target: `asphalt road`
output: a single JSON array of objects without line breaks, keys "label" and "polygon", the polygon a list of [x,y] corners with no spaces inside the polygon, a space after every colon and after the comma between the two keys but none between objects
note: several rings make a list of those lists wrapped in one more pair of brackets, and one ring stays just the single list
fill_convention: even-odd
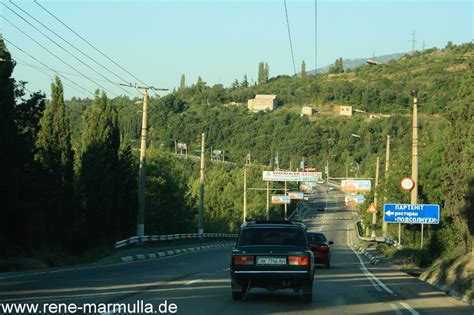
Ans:
[{"label": "asphalt road", "polygon": [[[158,259],[127,263],[121,263],[99,266],[71,268],[60,271],[37,272],[0,276],[0,315],[5,305],[37,305],[44,315],[44,304],[60,303],[58,308],[74,305],[82,308],[85,303],[96,303],[97,307],[106,307],[105,303],[128,304],[132,308],[139,303],[152,307],[155,314],[172,314],[174,310],[169,304],[176,304],[176,314],[473,314],[473,308],[456,300],[420,281],[389,266],[369,264],[365,258],[357,255],[349,246],[357,237],[353,228],[355,213],[346,209],[343,203],[343,195],[336,191],[328,193],[328,208],[326,212],[316,211],[317,207],[326,206],[326,187],[322,186],[309,201],[305,221],[310,230],[321,231],[333,242],[331,269],[325,269],[322,265],[316,270],[313,303],[304,303],[301,296],[290,290],[271,292],[261,289],[252,289],[243,301],[232,301],[229,274],[230,248],[225,248],[185,254]],[[113,313],[101,308],[96,313]],[[75,314],[85,313],[76,310]]]}]

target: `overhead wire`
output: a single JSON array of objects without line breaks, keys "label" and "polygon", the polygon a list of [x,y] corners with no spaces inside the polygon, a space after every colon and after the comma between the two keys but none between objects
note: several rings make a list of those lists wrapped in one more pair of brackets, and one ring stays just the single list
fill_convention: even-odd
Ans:
[{"label": "overhead wire", "polygon": [[[18,27],[13,23],[8,20],[5,16],[1,16],[1,17],[16,29],[26,36],[30,39],[49,53],[73,70],[78,73],[85,78],[87,77],[85,74],[78,70],[67,62],[65,61],[49,49],[37,41],[25,32]],[[117,96],[102,85],[98,83],[91,79],[87,79],[96,85],[100,87],[111,94],[115,97]]]},{"label": "overhead wire", "polygon": [[[50,67],[46,64],[37,58],[15,44],[9,40],[3,35],[2,37],[6,42],[34,60],[41,64],[45,67],[54,72],[57,73],[54,69]],[[63,75],[58,74],[58,76],[59,76],[75,85],[82,90],[86,92],[85,93],[76,89],[77,88],[70,87],[72,88],[79,92],[83,93],[86,95],[90,95],[94,96],[94,94],[90,92],[85,89],[80,85],[74,81],[68,78]]]},{"label": "overhead wire", "polygon": [[[20,61],[22,60],[16,57],[15,56],[15,61],[16,59],[18,65],[20,65],[38,69],[47,70],[51,71],[51,70],[47,68],[34,65],[25,61]],[[67,72],[66,71],[54,70],[54,72],[67,75],[80,77],[82,78],[84,77],[75,73]],[[90,78],[94,80],[99,81],[108,82],[108,81],[101,79],[87,76],[89,77],[86,78]]]},{"label": "overhead wire", "polygon": [[[10,3],[32,19],[62,40],[77,51],[100,67],[120,80],[126,83],[130,83],[128,81],[111,70],[90,56],[59,34],[49,27],[37,19],[29,13],[20,7],[11,0],[10,1]],[[128,91],[122,88],[121,89],[123,90],[130,95],[131,95]],[[110,81],[111,80],[107,80],[107,82],[116,84],[115,83]]]},{"label": "overhead wire", "polygon": [[296,76],[296,69],[294,56],[293,49],[291,34],[289,21],[287,7],[286,0],[284,0],[285,13],[286,17],[287,26],[289,39],[290,48],[294,73]]},{"label": "overhead wire", "polygon": [[[75,31],[64,22],[60,19],[54,14],[42,5],[36,0],[34,0],[34,3],[56,20],[82,40],[86,43],[92,48],[104,57],[122,70],[126,73],[131,76],[142,84],[148,86],[150,86],[144,82],[132,73],[126,69],[121,65],[105,54],[89,41]],[[157,95],[156,90],[152,89],[156,95]]]},{"label": "overhead wire", "polygon": [[[89,65],[66,49],[49,36],[42,31],[37,27],[27,20],[22,16],[18,13],[3,3],[1,4],[7,8],[21,19],[31,27],[34,29],[53,43],[62,50],[82,64],[97,74],[102,77],[110,83],[115,85],[119,85],[118,84],[110,80],[97,71]],[[94,81],[89,79],[92,83],[93,82],[104,89],[106,91],[112,94],[113,92],[101,85]],[[119,88],[126,92],[127,94],[131,95],[128,91],[119,86]],[[10,24],[12,24],[11,21]]]}]

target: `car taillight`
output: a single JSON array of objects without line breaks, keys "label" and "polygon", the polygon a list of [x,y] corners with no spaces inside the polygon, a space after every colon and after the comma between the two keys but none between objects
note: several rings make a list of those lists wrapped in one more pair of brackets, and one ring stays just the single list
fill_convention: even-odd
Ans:
[{"label": "car taillight", "polygon": [[234,256],[233,259],[233,264],[236,265],[254,265],[254,256]]},{"label": "car taillight", "polygon": [[309,264],[309,260],[307,256],[288,256],[288,265],[301,266],[306,266]]},{"label": "car taillight", "polygon": [[321,251],[327,251],[329,250],[329,246],[325,244],[321,244],[318,249]]}]

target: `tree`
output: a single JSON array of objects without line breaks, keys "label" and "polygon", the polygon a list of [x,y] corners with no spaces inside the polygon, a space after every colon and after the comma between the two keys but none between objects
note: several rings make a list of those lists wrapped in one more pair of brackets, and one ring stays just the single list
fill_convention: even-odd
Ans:
[{"label": "tree", "polygon": [[185,82],[185,75],[183,74],[181,75],[180,84],[180,88],[178,89],[182,90],[186,87]]},{"label": "tree", "polygon": [[38,161],[43,173],[43,182],[41,186],[44,191],[45,197],[45,201],[48,205],[45,209],[45,218],[54,218],[54,221],[50,220],[45,220],[49,225],[49,242],[52,243],[62,240],[67,231],[71,229],[73,216],[72,207],[73,154],[71,143],[71,134],[65,108],[64,101],[63,87],[60,79],[56,76],[51,86],[51,101],[40,121],[40,129],[36,141],[36,146],[37,152],[34,158]]},{"label": "tree", "polygon": [[307,76],[305,62],[303,59],[301,66],[301,78],[305,78]]},{"label": "tree", "polygon": [[269,67],[267,63],[261,62],[259,63],[258,74],[258,84],[267,83],[269,79]]},{"label": "tree", "polygon": [[17,179],[18,165],[16,161],[18,156],[16,142],[18,136],[15,121],[15,108],[14,79],[10,77],[14,68],[14,63],[2,39],[0,37],[0,135],[0,196],[2,204],[0,207],[0,257],[7,248],[9,233],[13,229],[9,222],[15,212],[14,210],[16,202],[18,184]]},{"label": "tree", "polygon": [[259,63],[258,72],[258,84],[261,84],[265,82],[265,67],[263,62],[261,62]]},{"label": "tree", "polygon": [[334,65],[330,67],[328,73],[336,74],[338,73],[342,73],[344,72],[343,63],[342,57],[338,59],[337,58]]},{"label": "tree", "polygon": [[[117,205],[118,177],[118,170],[119,160],[118,153],[120,145],[120,134],[116,110],[111,106],[105,93],[97,91],[91,108],[87,110],[84,116],[81,146],[80,186],[82,202],[82,220],[78,223],[90,245],[100,245],[113,241],[116,232],[113,228],[117,219],[115,211]],[[87,225],[87,229],[82,228]]]},{"label": "tree", "polygon": [[237,89],[239,86],[239,81],[236,79],[235,79],[231,86],[232,89]]},{"label": "tree", "polygon": [[265,62],[264,69],[264,82],[268,82],[269,80],[269,65],[266,63]]},{"label": "tree", "polygon": [[450,130],[446,146],[449,148],[445,157],[445,169],[444,184],[445,206],[453,218],[455,223],[458,228],[462,238],[465,252],[473,250],[474,244],[474,213],[473,209],[474,201],[474,167],[473,163],[474,151],[474,145],[472,141],[474,134],[474,127],[472,123],[468,123],[474,121],[474,94],[472,90],[470,77],[468,74],[459,90],[458,97],[456,101],[451,106],[447,114],[447,118],[450,124]]},{"label": "tree", "polygon": [[247,76],[247,74],[245,74],[241,82],[241,87],[246,88],[247,88],[249,84]]}]

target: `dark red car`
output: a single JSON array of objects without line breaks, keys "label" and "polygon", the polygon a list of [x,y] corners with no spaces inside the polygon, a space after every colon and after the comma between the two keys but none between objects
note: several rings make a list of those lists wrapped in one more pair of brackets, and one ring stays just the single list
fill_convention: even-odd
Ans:
[{"label": "dark red car", "polygon": [[308,243],[311,249],[314,254],[314,258],[315,264],[323,264],[326,268],[330,268],[330,262],[331,258],[330,247],[333,243],[332,241],[328,241],[323,233],[315,232],[307,232]]}]

